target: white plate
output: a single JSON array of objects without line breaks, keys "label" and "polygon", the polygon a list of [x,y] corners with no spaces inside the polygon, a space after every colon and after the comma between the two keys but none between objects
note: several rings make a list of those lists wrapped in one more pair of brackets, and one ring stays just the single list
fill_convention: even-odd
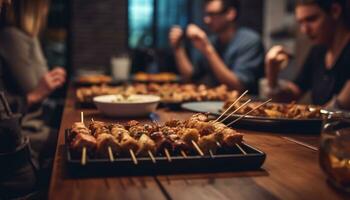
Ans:
[{"label": "white plate", "polygon": [[113,117],[128,117],[145,116],[155,111],[160,100],[160,96],[150,95],[132,95],[127,98],[124,98],[120,95],[104,95],[102,96],[98,96],[93,98],[94,103],[100,112],[108,116]]}]

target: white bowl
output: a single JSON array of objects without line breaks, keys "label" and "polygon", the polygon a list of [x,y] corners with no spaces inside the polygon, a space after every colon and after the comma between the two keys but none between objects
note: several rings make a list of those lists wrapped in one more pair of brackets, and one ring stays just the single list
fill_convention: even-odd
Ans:
[{"label": "white bowl", "polygon": [[128,117],[145,116],[155,111],[158,104],[160,100],[160,96],[150,95],[131,95],[124,99],[122,95],[102,95],[104,96],[99,96],[92,98],[99,111],[104,114],[111,117]]}]

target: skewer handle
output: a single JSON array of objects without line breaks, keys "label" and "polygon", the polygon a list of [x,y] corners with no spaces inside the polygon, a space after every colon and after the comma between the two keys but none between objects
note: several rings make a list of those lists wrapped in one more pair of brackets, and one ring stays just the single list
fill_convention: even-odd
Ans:
[{"label": "skewer handle", "polygon": [[247,90],[239,96],[225,111],[215,120],[212,122],[214,123],[218,121],[225,113],[226,115],[226,112],[228,112],[241,98],[249,91]]},{"label": "skewer handle", "polygon": [[191,141],[198,153],[202,156],[204,156],[204,154],[200,148],[195,141],[191,140],[193,141]]},{"label": "skewer handle", "polygon": [[151,151],[149,150],[148,149],[148,153],[153,163],[156,163],[156,161]]},{"label": "skewer handle", "polygon": [[84,114],[85,113],[81,112],[81,123],[84,123]]},{"label": "skewer handle", "polygon": [[243,115],[236,119],[230,123],[226,125],[228,127],[232,125],[233,124],[246,116],[257,109],[271,101],[273,99],[270,99],[257,106]]},{"label": "skewer handle", "polygon": [[187,154],[182,150],[180,152],[183,157],[186,158],[187,158]]},{"label": "skewer handle", "polygon": [[169,152],[168,149],[165,148],[164,151],[167,158],[170,163],[172,160]]},{"label": "skewer handle", "polygon": [[86,147],[84,146],[82,150],[82,154],[81,163],[83,166],[86,165]]},{"label": "skewer handle", "polygon": [[108,150],[109,158],[111,162],[114,162],[114,156],[112,150],[110,146],[108,146]]},{"label": "skewer handle", "polygon": [[129,149],[129,152],[134,163],[136,166],[138,164],[138,160],[136,158],[135,154],[132,149]]}]

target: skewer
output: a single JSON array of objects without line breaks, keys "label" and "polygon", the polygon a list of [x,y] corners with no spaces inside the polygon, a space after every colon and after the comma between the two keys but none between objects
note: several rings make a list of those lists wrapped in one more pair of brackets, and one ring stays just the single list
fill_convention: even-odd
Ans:
[{"label": "skewer", "polygon": [[213,123],[217,122],[220,118],[226,114],[226,112],[228,112],[241,98],[249,91],[247,90],[239,96],[229,107],[229,108],[226,109],[217,119],[212,122]]},{"label": "skewer", "polygon": [[187,157],[186,153],[182,150],[180,152],[183,157],[186,158],[187,158]]},{"label": "skewer", "polygon": [[204,154],[200,148],[195,141],[191,140],[193,141],[191,141],[198,153],[202,156],[204,156]]},{"label": "skewer", "polygon": [[82,111],[81,114],[81,123],[84,123],[84,115]]},{"label": "skewer", "polygon": [[[111,162],[114,162],[114,157],[111,147],[112,146],[108,146],[108,152],[109,158]],[[91,121],[94,122],[94,120],[95,119],[91,118]]]},{"label": "skewer", "polygon": [[81,163],[83,166],[86,164],[86,147],[84,146],[82,150],[82,154]]},{"label": "skewer", "polygon": [[170,154],[167,148],[165,148],[164,151],[167,158],[170,163],[172,161],[171,158]]},{"label": "skewer", "polygon": [[156,163],[156,161],[151,151],[149,150],[148,149],[148,153],[153,163]]},{"label": "skewer", "polygon": [[210,157],[213,158],[215,157],[212,151],[213,150],[209,150]]},{"label": "skewer", "polygon": [[236,109],[224,118],[225,119],[220,120],[221,123],[225,121],[226,120],[235,113],[243,107],[247,105],[251,100],[252,99],[248,99],[248,100]]},{"label": "skewer", "polygon": [[[81,160],[81,164],[84,166],[86,163],[86,148],[87,147],[83,146]],[[85,124],[84,123],[84,115],[82,111],[81,113],[81,123]]]},{"label": "skewer", "polygon": [[138,163],[138,162],[134,153],[132,149],[129,149],[129,152],[134,163],[136,166]]},{"label": "skewer", "polygon": [[112,150],[110,146],[108,146],[108,150],[109,156],[110,161],[113,162],[114,160],[114,156],[112,152]]},{"label": "skewer", "polygon": [[223,146],[217,141],[216,140],[216,145],[221,148]]},{"label": "skewer", "polygon": [[2,91],[0,94],[0,101],[1,99],[3,106],[4,104],[5,111],[7,115],[7,116],[11,116],[12,114],[11,108],[10,107],[5,97],[5,95]]},{"label": "skewer", "polygon": [[245,155],[247,155],[247,154],[239,144],[235,144],[241,152]]},{"label": "skewer", "polygon": [[270,99],[257,106],[243,115],[236,119],[230,123],[225,126],[229,127],[230,126],[241,119],[257,109],[262,106],[266,104],[272,100],[273,99]]}]

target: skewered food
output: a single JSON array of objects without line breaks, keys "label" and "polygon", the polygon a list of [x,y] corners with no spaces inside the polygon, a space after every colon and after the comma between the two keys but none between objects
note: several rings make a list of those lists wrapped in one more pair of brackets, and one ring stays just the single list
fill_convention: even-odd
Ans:
[{"label": "skewered food", "polygon": [[174,154],[189,154],[199,151],[195,145],[198,143],[199,148],[206,154],[215,153],[218,148],[225,147],[229,148],[236,144],[242,143],[243,135],[219,122],[209,121],[207,115],[203,114],[197,114],[184,121],[178,120],[170,120],[161,125],[156,123],[144,124],[134,120],[130,121],[124,125],[120,124],[110,124],[98,121],[92,121],[87,129],[82,123],[74,123],[70,133],[71,147],[73,150],[85,146],[91,150],[95,150],[96,156],[101,157],[108,157],[108,147],[112,150],[113,154],[124,156],[129,155],[130,150],[138,156],[146,156],[151,154],[160,155],[164,155],[165,151]]},{"label": "skewered food", "polygon": [[150,84],[137,84],[125,86],[108,86],[104,85],[100,86],[85,87],[77,89],[76,95],[78,102],[84,103],[88,103],[93,101],[93,97],[98,96],[105,95],[120,94],[123,96],[128,96],[136,94],[147,94],[156,95],[161,97],[161,101],[165,103],[173,103],[191,101],[220,100],[224,101],[224,100],[237,98],[238,92],[234,90],[230,91],[225,85],[223,85],[213,88],[208,88],[203,85],[184,84],[180,85],[178,84],[158,84],[152,83]]},{"label": "skewered food", "polygon": [[71,141],[71,147],[74,151],[78,152],[82,152],[83,148],[87,148],[85,149],[89,152],[93,152],[96,148],[97,142],[95,138],[91,135],[91,131],[81,122],[77,122],[73,124],[72,129],[70,133],[69,138]]},{"label": "skewered food", "polygon": [[176,81],[177,77],[177,75],[173,73],[165,72],[155,74],[151,74],[142,72],[139,72],[134,75],[134,80],[137,81],[154,82],[167,82]]},{"label": "skewered food", "polygon": [[[255,116],[260,116],[274,118],[278,118],[301,119],[310,119],[321,118],[320,107],[311,105],[302,105],[296,104],[293,102],[289,104],[273,103],[269,103],[251,112],[250,115]],[[238,110],[235,114],[244,114],[252,110],[262,102],[251,102],[244,107]],[[227,110],[236,99],[232,99],[224,102],[223,110]],[[243,102],[239,102],[232,106],[228,113],[232,112],[236,109],[243,104]]]}]

